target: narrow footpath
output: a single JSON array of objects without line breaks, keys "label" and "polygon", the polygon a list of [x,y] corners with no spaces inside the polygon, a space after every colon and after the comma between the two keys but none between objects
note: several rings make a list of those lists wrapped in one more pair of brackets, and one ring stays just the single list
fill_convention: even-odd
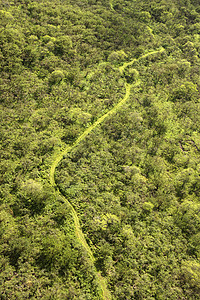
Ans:
[{"label": "narrow footpath", "polygon": [[[129,97],[132,88],[135,88],[140,85],[141,82],[139,78],[132,84],[125,83],[126,92],[125,95],[113,108],[98,119],[79,136],[75,142],[71,145],[66,147],[62,152],[57,154],[55,159],[52,164],[50,171],[50,182],[53,187],[59,189],[55,181],[55,171],[57,167],[65,155],[73,150],[81,141],[85,139],[85,137],[99,125],[107,118],[114,114],[125,104]],[[77,238],[86,251],[91,261],[94,266],[95,259],[91,250],[85,238],[81,228],[77,213],[75,209],[69,201],[61,194],[71,209],[72,216],[74,221],[75,231]],[[98,272],[95,267],[96,273],[96,278],[100,291],[100,299],[105,300],[111,300],[112,297],[107,287],[106,279],[102,277],[100,272]],[[126,67],[132,65],[134,62],[147,57],[147,56],[155,54],[160,52],[160,53],[164,51],[164,48],[147,53],[137,59],[134,59],[128,62],[126,62],[118,68],[122,76]]]}]

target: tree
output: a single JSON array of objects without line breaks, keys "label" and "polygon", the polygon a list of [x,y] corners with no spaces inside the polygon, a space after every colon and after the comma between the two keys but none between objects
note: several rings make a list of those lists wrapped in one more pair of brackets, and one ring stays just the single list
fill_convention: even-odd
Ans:
[{"label": "tree", "polygon": [[197,293],[200,292],[200,263],[199,263],[195,261],[189,260],[191,261],[183,261],[182,266],[182,273],[185,279],[186,283],[188,283],[192,289],[193,287]]},{"label": "tree", "polygon": [[200,228],[200,213],[199,215],[200,204],[198,203],[196,203],[190,200],[184,200],[182,204],[180,204],[177,210],[178,211],[174,211],[174,218],[176,223],[182,230],[185,234],[189,236],[193,234],[197,234],[199,232]]},{"label": "tree", "polygon": [[61,83],[61,82],[64,78],[65,76],[63,71],[61,70],[56,70],[52,72],[50,76],[49,81],[50,85],[58,84]]}]

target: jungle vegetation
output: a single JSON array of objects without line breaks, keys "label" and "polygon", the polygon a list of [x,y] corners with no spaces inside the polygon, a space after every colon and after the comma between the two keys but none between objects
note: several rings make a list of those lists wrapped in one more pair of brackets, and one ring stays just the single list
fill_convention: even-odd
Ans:
[{"label": "jungle vegetation", "polygon": [[[0,59],[1,77],[0,82],[1,100],[0,223],[0,294],[2,300],[29,299],[76,299],[85,300],[112,299],[116,300],[137,299],[200,299],[200,86],[200,4],[198,0],[80,0],[2,0],[0,4]],[[75,224],[75,215],[80,225],[84,243],[78,236]],[[124,99],[123,105],[114,111],[118,103]],[[109,292],[109,296],[102,294],[102,288]]]}]

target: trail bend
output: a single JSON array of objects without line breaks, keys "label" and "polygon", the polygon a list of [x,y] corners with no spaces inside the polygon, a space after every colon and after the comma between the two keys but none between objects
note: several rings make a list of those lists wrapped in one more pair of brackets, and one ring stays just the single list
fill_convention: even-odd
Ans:
[{"label": "trail bend", "polygon": [[[56,155],[54,160],[51,166],[50,173],[50,181],[51,185],[55,188],[57,187],[55,180],[55,172],[56,168],[67,153],[71,152],[81,141],[85,139],[85,137],[106,119],[115,113],[125,104],[129,97],[131,92],[131,88],[138,87],[142,81],[138,78],[133,84],[129,84],[125,82],[125,86],[126,92],[123,98],[112,108],[106,113],[100,117],[89,127],[80,135],[72,145],[68,145],[65,149]],[[62,196],[65,200],[71,209],[72,216],[74,221],[75,233],[79,241],[83,247],[86,251],[91,261],[94,266],[95,259],[93,254],[88,244],[82,231],[77,213],[73,206],[64,196],[60,191]],[[111,300],[112,298],[111,294],[107,287],[106,279],[101,276],[101,273],[96,270],[96,278],[100,291],[100,299],[105,300]],[[160,48],[159,50],[151,51],[143,55],[137,59],[134,59],[128,62],[126,62],[121,66],[118,69],[122,75],[126,67],[131,66],[134,62],[153,54],[164,52],[164,48]],[[59,188],[58,189],[60,192]]]}]

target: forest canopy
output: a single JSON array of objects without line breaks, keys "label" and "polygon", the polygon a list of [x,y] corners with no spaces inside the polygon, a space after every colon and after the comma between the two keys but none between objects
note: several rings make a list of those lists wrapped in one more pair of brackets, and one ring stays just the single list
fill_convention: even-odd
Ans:
[{"label": "forest canopy", "polygon": [[200,299],[200,94],[200,4],[198,0],[105,0],[50,0],[3,0],[0,5],[1,130],[0,193],[0,289],[1,299],[137,299]]}]

